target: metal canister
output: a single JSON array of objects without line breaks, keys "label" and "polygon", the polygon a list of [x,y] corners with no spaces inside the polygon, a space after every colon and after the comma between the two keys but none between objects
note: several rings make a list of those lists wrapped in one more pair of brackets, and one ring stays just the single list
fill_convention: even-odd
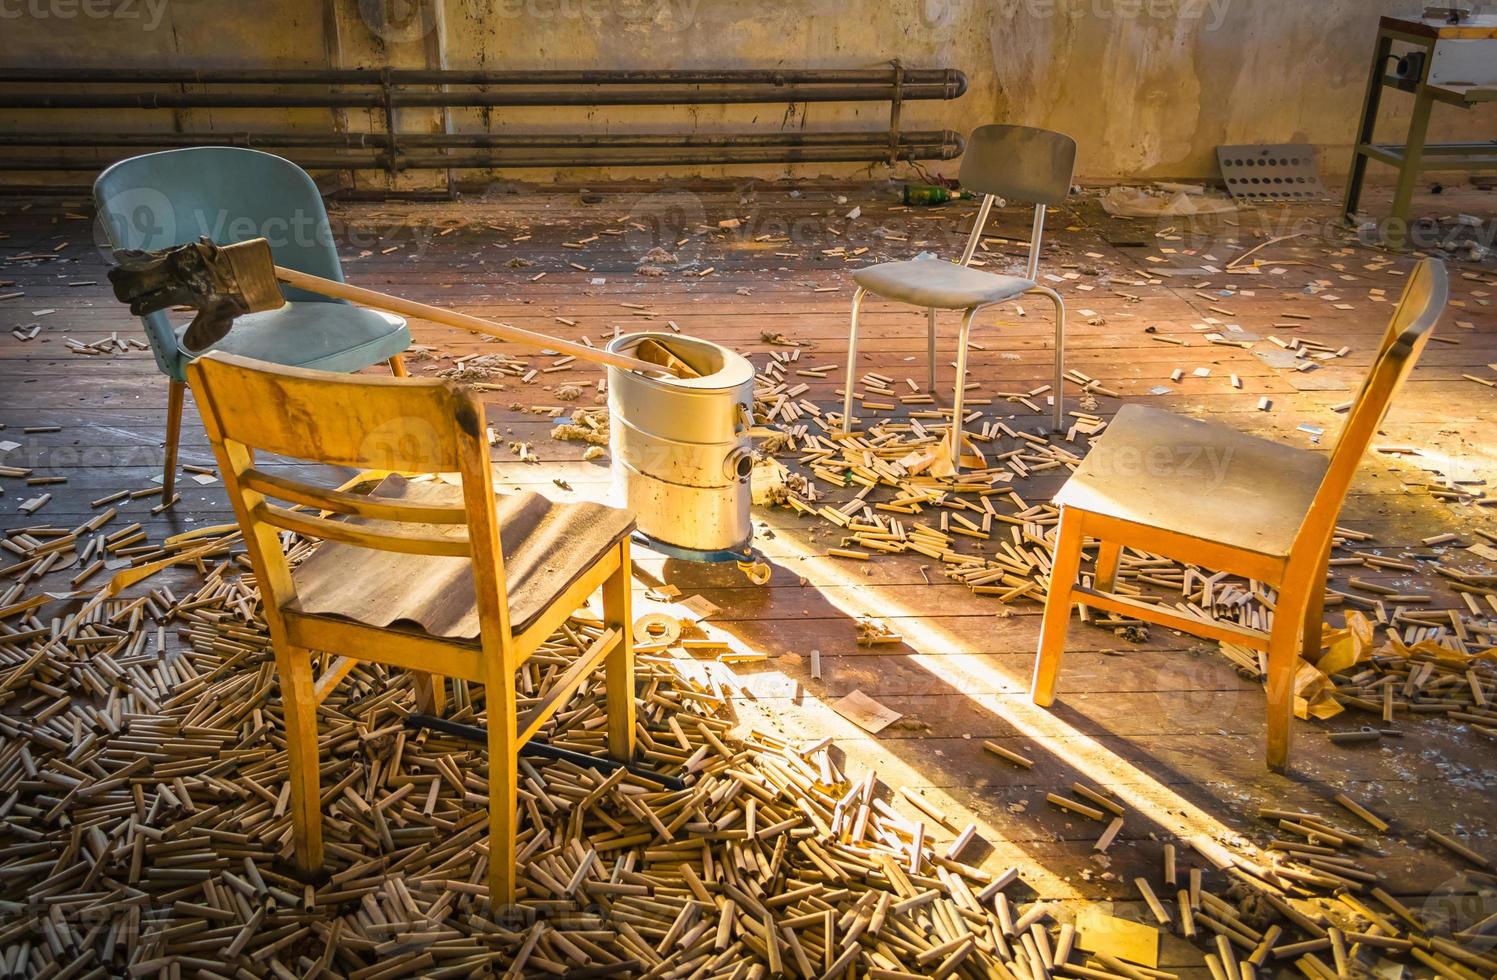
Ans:
[{"label": "metal canister", "polygon": [[607,346],[610,351],[634,355],[641,342],[654,340],[701,375],[690,379],[608,367],[611,448],[614,501],[636,513],[637,527],[646,538],[701,560],[721,560],[748,547],[752,535],[750,486],[753,367],[743,356],[706,340],[673,334],[639,333],[618,337]]}]

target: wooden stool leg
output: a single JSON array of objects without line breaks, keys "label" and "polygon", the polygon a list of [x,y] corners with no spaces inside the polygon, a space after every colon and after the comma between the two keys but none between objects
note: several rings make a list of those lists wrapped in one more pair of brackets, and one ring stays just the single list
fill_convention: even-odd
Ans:
[{"label": "wooden stool leg", "polygon": [[635,678],[632,639],[632,619],[631,606],[632,572],[629,541],[626,537],[618,546],[620,565],[603,586],[603,613],[606,626],[621,629],[621,636],[613,651],[608,654],[605,665],[609,753],[618,760],[630,760],[634,754],[636,734]]},{"label": "wooden stool leg", "polygon": [[1072,604],[1071,600],[1079,569],[1083,540],[1081,514],[1069,508],[1062,508],[1058,534],[1031,689],[1031,701],[1042,706],[1049,706],[1053,701]]},{"label": "wooden stool leg", "polygon": [[1288,773],[1294,693],[1294,683],[1306,609],[1306,590],[1303,585],[1286,585],[1280,589],[1269,639],[1267,673],[1267,739],[1266,760],[1269,769],[1281,773]]},{"label": "wooden stool leg", "polygon": [[408,377],[408,371],[405,365],[402,355],[398,354],[388,359],[388,365],[393,376],[398,377]]},{"label": "wooden stool leg", "polygon": [[297,867],[305,874],[314,874],[322,868],[324,858],[320,806],[320,765],[318,747],[316,709],[317,705],[312,674],[312,652],[303,648],[287,647],[276,651],[277,670],[279,675],[286,733],[288,772],[290,783],[290,809]]},{"label": "wooden stool leg", "polygon": [[860,307],[866,291],[859,287],[855,292],[852,302],[848,343],[848,354],[846,375],[843,380],[844,384],[844,405],[842,431],[845,433],[850,431],[854,385],[856,380],[856,359],[858,326]]},{"label": "wooden stool leg", "polygon": [[169,384],[162,491],[161,503],[169,502],[174,492],[178,452],[185,398],[186,382],[171,380]]}]

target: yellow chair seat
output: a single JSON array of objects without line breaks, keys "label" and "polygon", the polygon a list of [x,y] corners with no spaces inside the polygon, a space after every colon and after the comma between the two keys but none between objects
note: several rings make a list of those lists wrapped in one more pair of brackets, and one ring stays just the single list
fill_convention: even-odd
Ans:
[{"label": "yellow chair seat", "polygon": [[[432,636],[475,642],[481,630],[471,563],[468,558],[372,550],[334,541],[325,541],[293,572],[297,596],[286,607],[296,613],[337,617],[380,628],[416,627]],[[556,503],[534,492],[495,495],[512,631],[519,634],[535,622],[565,591],[635,528],[631,513],[595,503]],[[385,478],[371,491],[371,497],[390,502],[462,507],[462,488],[437,481],[413,482],[394,474]],[[467,529],[460,525],[409,525],[428,533],[461,536]],[[368,520],[353,518],[349,523],[368,524]]]}]

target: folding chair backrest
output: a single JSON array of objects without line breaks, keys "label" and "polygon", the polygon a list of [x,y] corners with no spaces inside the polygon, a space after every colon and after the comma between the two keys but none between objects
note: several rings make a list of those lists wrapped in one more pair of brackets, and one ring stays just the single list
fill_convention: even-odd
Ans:
[{"label": "folding chair backrest", "polygon": [[[343,275],[322,197],[311,177],[296,164],[270,153],[240,147],[193,147],[145,154],[118,162],[99,175],[93,193],[104,235],[113,249],[156,250],[193,242],[204,236],[225,245],[264,236],[270,243],[276,264],[342,283]],[[152,349],[163,372],[180,380],[184,365],[166,311],[142,317]],[[343,302],[313,293],[286,287],[286,299],[301,302]]]},{"label": "folding chair backrest", "polygon": [[1356,470],[1399,388],[1412,370],[1423,351],[1448,299],[1448,279],[1444,264],[1435,259],[1424,259],[1413,269],[1332,451],[1330,463],[1299,536],[1313,535],[1316,543],[1323,546],[1333,531],[1336,518]]},{"label": "folding chair backrest", "polygon": [[[234,355],[213,353],[195,360],[186,368],[232,504],[249,545],[268,607],[280,608],[296,595],[279,539],[281,530],[372,549],[427,555],[466,556],[472,561],[483,640],[508,641],[508,604],[500,601],[497,609],[485,598],[505,596],[502,559],[495,509],[483,406],[472,393],[451,382],[354,376],[273,365]],[[464,507],[419,504],[344,491],[284,476],[256,466],[256,451],[334,466],[413,473],[458,472],[462,477]],[[467,525],[467,538],[437,534],[414,525]],[[365,519],[358,524],[319,516],[321,510]]]},{"label": "folding chair backrest", "polygon": [[1069,192],[1074,171],[1076,144],[1072,137],[1039,128],[1002,124],[980,126],[972,132],[962,157],[959,178],[963,187],[989,194],[1035,204],[1053,206],[1061,204]]}]

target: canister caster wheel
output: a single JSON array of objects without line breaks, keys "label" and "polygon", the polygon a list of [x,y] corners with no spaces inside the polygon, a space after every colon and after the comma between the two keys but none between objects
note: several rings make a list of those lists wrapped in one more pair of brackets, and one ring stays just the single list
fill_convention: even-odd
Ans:
[{"label": "canister caster wheel", "polygon": [[771,567],[763,561],[754,561],[750,562],[738,561],[737,567],[751,583],[757,586],[763,586],[769,582],[771,575]]}]

